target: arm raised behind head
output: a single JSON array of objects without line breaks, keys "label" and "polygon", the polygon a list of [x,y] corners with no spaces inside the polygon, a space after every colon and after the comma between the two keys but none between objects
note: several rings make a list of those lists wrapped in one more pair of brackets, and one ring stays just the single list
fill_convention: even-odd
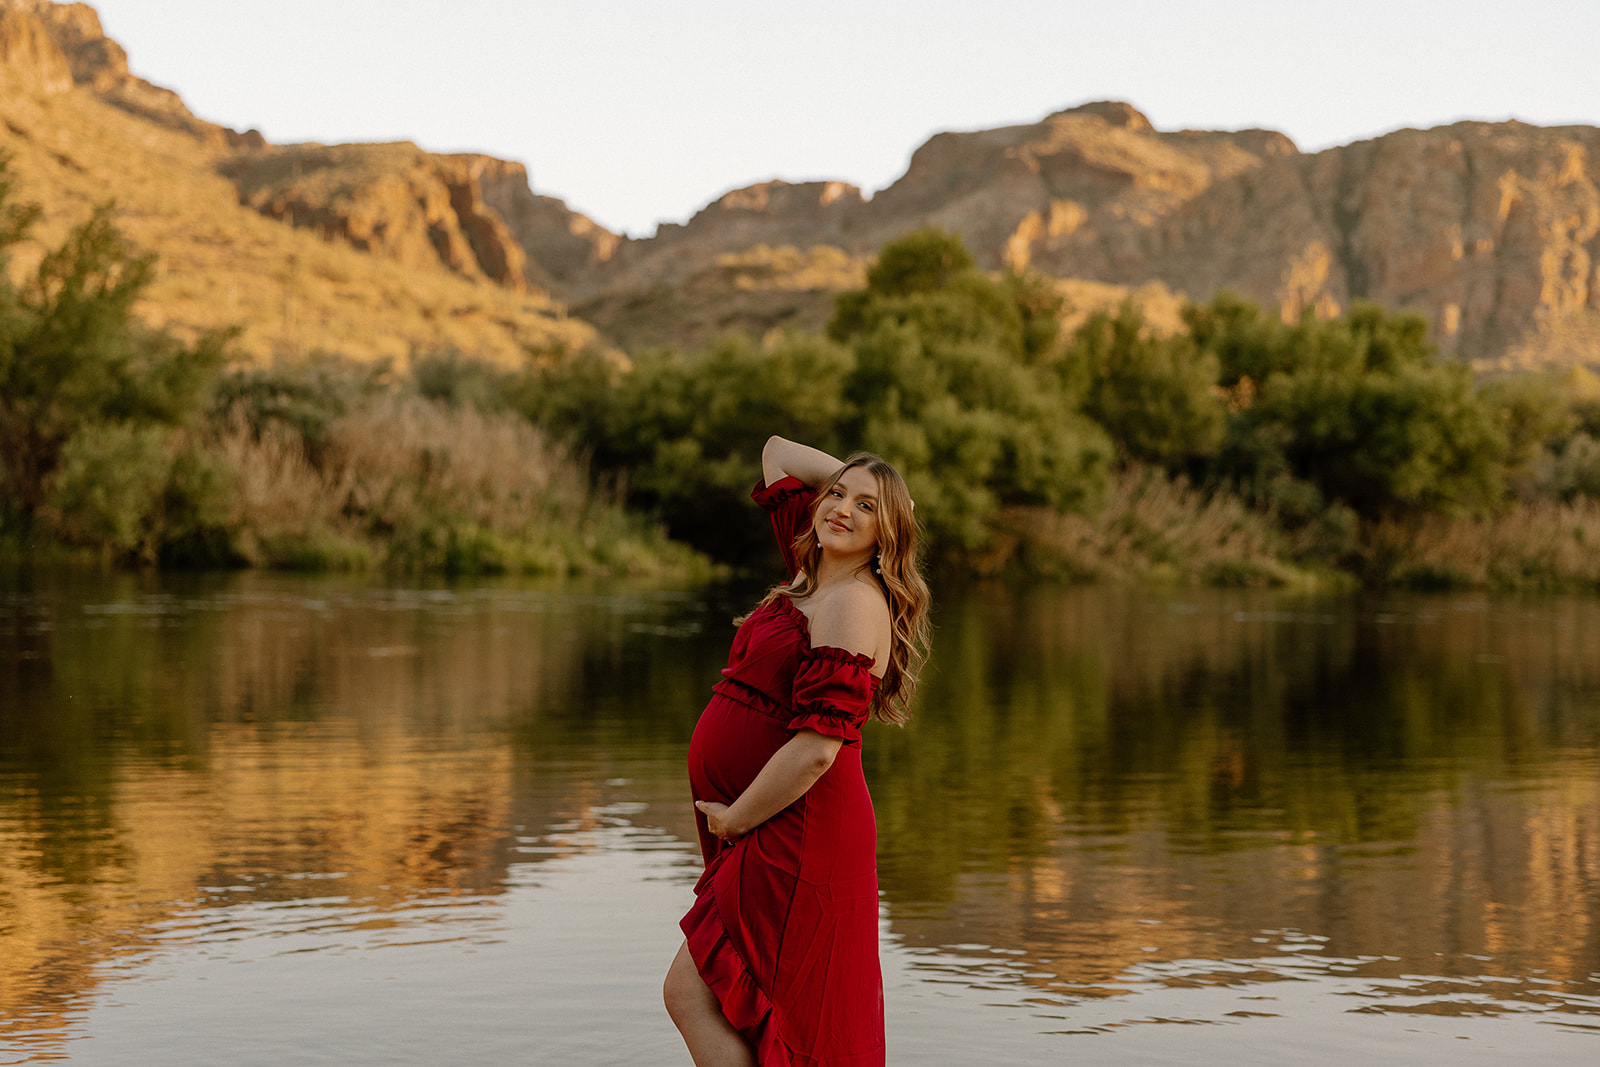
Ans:
[{"label": "arm raised behind head", "polygon": [[826,452],[773,435],[765,444],[762,455],[763,479],[769,485],[786,476],[794,476],[810,488],[818,488],[842,466],[842,462]]}]

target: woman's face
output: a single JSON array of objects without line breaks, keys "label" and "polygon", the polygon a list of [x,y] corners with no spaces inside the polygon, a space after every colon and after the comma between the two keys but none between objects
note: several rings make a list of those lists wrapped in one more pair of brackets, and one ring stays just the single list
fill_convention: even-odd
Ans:
[{"label": "woman's face", "polygon": [[852,467],[845,471],[837,483],[827,490],[815,513],[814,526],[817,538],[824,550],[841,556],[868,555],[877,547],[880,487],[876,476],[863,467]]}]

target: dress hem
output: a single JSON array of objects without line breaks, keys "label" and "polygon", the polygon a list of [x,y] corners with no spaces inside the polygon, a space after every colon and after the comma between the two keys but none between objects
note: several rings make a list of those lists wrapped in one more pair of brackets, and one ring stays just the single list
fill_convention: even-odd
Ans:
[{"label": "dress hem", "polygon": [[722,853],[707,868],[697,889],[696,902],[680,922],[690,954],[701,977],[718,1001],[725,1018],[754,1049],[759,1067],[799,1067],[793,1052],[778,1032],[772,1000],[760,987],[748,965],[733,944],[718,909],[712,881],[713,873],[729,853]]}]

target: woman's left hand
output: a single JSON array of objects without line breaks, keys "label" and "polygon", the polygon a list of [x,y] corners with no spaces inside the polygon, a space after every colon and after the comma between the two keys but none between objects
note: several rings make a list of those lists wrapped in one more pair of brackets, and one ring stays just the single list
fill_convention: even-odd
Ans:
[{"label": "woman's left hand", "polygon": [[720,803],[707,801],[696,801],[694,806],[706,816],[709,830],[714,836],[730,845],[743,835],[743,831],[735,828],[728,818],[729,806]]}]

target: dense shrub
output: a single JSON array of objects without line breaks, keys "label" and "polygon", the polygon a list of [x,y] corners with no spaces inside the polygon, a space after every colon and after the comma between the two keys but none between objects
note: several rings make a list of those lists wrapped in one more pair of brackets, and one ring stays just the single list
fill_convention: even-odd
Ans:
[{"label": "dense shrub", "polygon": [[1308,316],[1294,326],[1273,323],[1236,299],[1222,296],[1208,307],[1190,309],[1185,317],[1196,345],[1217,357],[1221,372],[1219,384],[1230,391],[1234,407],[1215,468],[1218,476],[1257,500],[1282,508],[1291,518],[1310,520],[1323,505],[1343,506],[1370,520],[1422,513],[1483,514],[1503,500],[1510,447],[1506,430],[1476,387],[1466,365],[1437,362],[1420,316],[1390,314],[1375,306],[1358,306],[1343,318],[1320,322]]},{"label": "dense shrub", "polygon": [[309,364],[239,372],[218,393],[233,400],[218,411],[212,432],[215,448],[237,475],[231,529],[238,554],[254,564],[300,568],[358,568],[375,565],[397,570],[457,573],[696,572],[705,564],[666,540],[647,522],[624,514],[614,494],[590,484],[586,464],[536,426],[509,411],[426,397],[405,381],[387,382],[367,368],[324,359]]},{"label": "dense shrub", "polygon": [[819,336],[795,336],[765,347],[737,334],[698,354],[656,349],[639,354],[625,374],[586,354],[550,367],[536,368],[510,389],[520,410],[589,450],[597,466],[625,477],[632,502],[661,516],[672,535],[722,559],[748,560],[764,550],[771,539],[751,519],[748,495],[766,438],[778,430],[828,449],[840,448],[840,430],[854,415],[845,398],[845,384],[856,364],[850,351]]},{"label": "dense shrub", "polygon": [[[505,407],[505,374],[453,354],[421,356],[408,382],[382,364],[362,366],[326,354],[295,364],[222,371],[228,334],[213,334],[192,345],[138,323],[131,310],[150,280],[154,258],[133,250],[102,207],[45,258],[26,286],[14,287],[0,261],[0,534],[12,547],[59,543],[96,550],[103,559],[193,565],[382,566],[461,572],[701,572],[706,562],[667,540],[653,524],[625,514],[613,492],[591,486],[583,460]],[[14,205],[0,164],[0,256],[26,233],[38,212]]]},{"label": "dense shrub", "polygon": [[776,432],[839,453],[856,447],[881,453],[903,471],[937,544],[948,555],[981,551],[991,535],[989,524],[1002,506],[1037,504],[1059,509],[1085,506],[1103,494],[1112,449],[1102,429],[1080,413],[1077,399],[1051,364],[1061,304],[1048,282],[1024,276],[993,280],[977,270],[959,241],[938,231],[922,231],[885,247],[864,289],[841,295],[827,337],[791,335],[765,345],[734,335],[701,352],[645,351],[623,369],[585,355],[534,369],[508,388],[519,410],[586,448],[600,468],[626,477],[630,500],[661,515],[674,535],[722,558],[749,561],[765,550],[767,539],[752,518],[747,495],[765,438]]},{"label": "dense shrub", "polygon": [[504,370],[483,360],[470,358],[453,349],[418,354],[412,358],[410,369],[411,380],[418,393],[424,397],[455,407],[470,407],[482,410],[503,410],[509,405],[508,384],[511,376]]},{"label": "dense shrub", "polygon": [[[764,438],[773,431],[838,452],[857,447],[882,453],[904,471],[940,558],[970,570],[991,571],[1014,564],[1039,573],[1173,573],[1215,580],[1279,580],[1305,566],[1367,568],[1368,528],[1430,516],[1487,516],[1511,498],[1576,497],[1595,491],[1600,424],[1600,388],[1591,412],[1565,387],[1519,375],[1479,387],[1465,366],[1436,360],[1422,318],[1361,305],[1338,320],[1285,323],[1229,293],[1185,310],[1182,333],[1158,336],[1131,305],[1092,315],[1071,337],[1061,338],[1062,298],[1049,280],[1026,274],[986,275],[956,238],[925,229],[885,246],[862,289],[839,295],[826,338],[793,336],[765,346],[737,336],[701,352],[646,351],[626,365],[582,355],[498,383],[516,409],[585,449],[600,468],[626,481],[631,501],[664,517],[673,533],[724,559],[749,560],[765,542],[744,498]],[[1250,520],[1229,518],[1250,536],[1218,533],[1203,554],[1216,565],[1190,566],[1176,557],[1212,537],[1122,536],[1112,530],[1166,511],[1175,522],[1243,515],[1251,508],[1281,536],[1267,537]],[[492,392],[482,376],[449,357],[426,366],[429,394],[453,401]],[[1097,544],[1120,562],[1092,565]],[[1258,567],[1241,561],[1256,550],[1271,558]]]},{"label": "dense shrub", "polygon": [[[856,447],[880,452],[902,469],[939,561],[970,572],[1208,582],[1294,582],[1335,565],[1375,583],[1541,585],[1593,583],[1594,502],[1600,499],[1600,380],[1582,368],[1560,376],[1511,374],[1476,383],[1465,366],[1436,359],[1422,318],[1361,305],[1337,320],[1287,323],[1228,293],[1184,311],[1184,331],[1165,337],[1148,329],[1133,305],[1092,315],[1068,338],[1057,285],[1035,274],[986,275],[954,236],[924,229],[885,246],[861,289],[839,295],[827,332],[755,340],[735,335],[699,351],[531,353],[526,368],[503,368],[451,351],[416,354],[405,373],[324,355],[291,364],[222,370],[227,334],[187,344],[131,316],[154,261],[130,248],[102,207],[18,286],[0,268],[0,537],[12,546],[51,538],[116,559],[201,565],[376,566],[461,572],[697,572],[705,562],[660,531],[724,561],[748,563],[771,550],[747,496],[764,440],[774,432],[841,454]],[[0,161],[0,255],[26,235],[38,212],[14,202]]]},{"label": "dense shrub", "polygon": [[1171,471],[1202,469],[1204,460],[1215,453],[1224,435],[1226,410],[1219,385],[1220,363],[1216,353],[1200,349],[1188,336],[1160,338],[1150,335],[1137,308],[1127,303],[1114,315],[1102,312],[1092,315],[1077,331],[1063,360],[1063,373],[1083,381],[1085,413],[1108,431],[1124,458],[1137,462],[1156,464]]},{"label": "dense shrub", "polygon": [[[171,532],[194,535],[193,525],[214,514],[215,485],[189,477],[201,461],[186,456],[185,428],[194,426],[223,361],[227,334],[212,334],[192,346],[137,322],[131,307],[150,280],[153,258],[135,252],[111,221],[110,207],[101,207],[44,258],[27,284],[13,288],[0,261],[0,525],[26,537],[37,536],[41,525],[56,536],[100,549],[103,553],[155,559]],[[36,213],[12,205],[9,182],[0,164],[0,254],[25,235]]]},{"label": "dense shrub", "polygon": [[214,424],[238,422],[258,438],[275,430],[287,431],[297,438],[312,464],[321,463],[329,445],[331,427],[337,419],[397,387],[398,383],[387,363],[360,364],[326,353],[315,353],[303,361],[237,368],[221,378],[214,389],[210,415]]},{"label": "dense shrub", "polygon": [[845,388],[858,413],[844,435],[897,464],[918,500],[925,503],[928,528],[947,555],[981,550],[990,535],[989,522],[1003,506],[1042,504],[1060,510],[1091,506],[1104,496],[1112,447],[1103,429],[1083,415],[1069,381],[1049,366],[1060,305],[1035,279],[1013,276],[997,281],[977,271],[959,240],[937,231],[920,231],[887,246],[869,275],[866,290],[841,297],[829,334],[853,348],[857,365]]}]

